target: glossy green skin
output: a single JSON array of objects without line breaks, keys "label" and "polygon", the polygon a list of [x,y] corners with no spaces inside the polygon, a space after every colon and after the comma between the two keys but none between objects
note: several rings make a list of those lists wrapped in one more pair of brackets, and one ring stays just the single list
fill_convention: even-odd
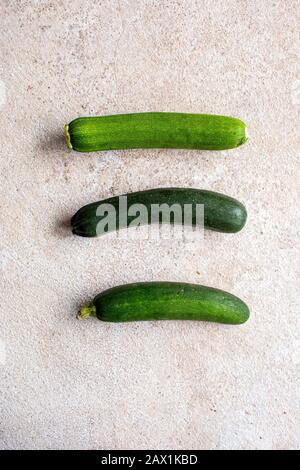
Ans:
[{"label": "glossy green skin", "polygon": [[[136,192],[127,194],[127,208],[136,203],[145,205],[150,215],[151,204],[156,204],[160,205],[165,204],[171,205],[179,203],[183,214],[184,209],[184,204],[192,204],[193,209],[192,214],[192,225],[196,225],[196,204],[204,204],[204,226],[212,230],[223,232],[232,233],[237,232],[242,229],[245,224],[247,217],[245,206],[235,199],[222,194],[210,191],[187,188],[159,188],[140,192]],[[119,223],[119,197],[117,196],[89,204],[78,210],[71,220],[72,230],[74,234],[86,237],[93,237],[97,236],[97,225],[103,217],[95,215],[99,204],[110,204],[115,208],[117,217],[117,229],[122,228]],[[127,226],[136,218],[133,216],[127,216]],[[171,223],[175,221],[171,218]]]},{"label": "glossy green skin", "polygon": [[69,148],[82,152],[109,150],[143,148],[167,148],[190,149],[220,150],[234,148],[246,142],[246,126],[242,121],[236,118],[218,115],[150,112],[150,113],[123,114],[110,116],[88,117],[77,118],[69,124],[67,140]]},{"label": "glossy green skin", "polygon": [[96,309],[96,317],[102,321],[115,322],[122,322],[156,320],[198,320],[232,324],[242,324],[249,318],[249,309],[243,301],[231,294],[217,289],[193,284],[170,282],[151,282],[149,283],[139,283],[120,286],[105,291],[96,296],[92,304]]}]

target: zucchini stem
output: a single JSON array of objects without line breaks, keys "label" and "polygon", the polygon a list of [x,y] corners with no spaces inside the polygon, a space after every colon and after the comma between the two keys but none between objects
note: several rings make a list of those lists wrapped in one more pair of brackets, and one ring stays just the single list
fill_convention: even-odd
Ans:
[{"label": "zucchini stem", "polygon": [[91,304],[84,306],[79,310],[77,315],[77,319],[82,320],[89,317],[90,315],[94,317],[96,317],[96,306],[91,303]]},{"label": "zucchini stem", "polygon": [[66,139],[66,143],[68,148],[71,149],[73,148],[71,142],[71,140],[69,130],[69,125],[66,124],[64,127],[64,132]]}]

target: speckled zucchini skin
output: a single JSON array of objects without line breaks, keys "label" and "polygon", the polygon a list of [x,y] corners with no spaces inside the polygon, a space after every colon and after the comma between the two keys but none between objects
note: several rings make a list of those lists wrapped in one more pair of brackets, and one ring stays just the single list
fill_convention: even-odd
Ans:
[{"label": "speckled zucchini skin", "polygon": [[123,114],[109,116],[87,117],[81,117],[74,120],[64,127],[68,147],[81,152],[142,148],[167,148],[190,149],[221,150],[235,148],[245,143],[247,139],[246,126],[240,119],[219,115],[199,114],[151,112],[147,113]]},{"label": "speckled zucchini skin", "polygon": [[249,316],[249,309],[243,301],[231,294],[214,288],[192,284],[173,282],[147,282],[124,285],[112,288],[101,293],[94,298],[93,302],[79,311],[79,318],[85,318],[90,315],[95,316],[100,320],[108,322],[124,322],[154,320],[196,320],[216,322],[230,324],[240,324],[246,322]]}]

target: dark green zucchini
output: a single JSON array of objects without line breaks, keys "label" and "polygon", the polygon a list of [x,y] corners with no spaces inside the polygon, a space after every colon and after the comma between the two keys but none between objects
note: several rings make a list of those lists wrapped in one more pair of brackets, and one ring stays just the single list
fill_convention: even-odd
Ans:
[{"label": "dark green zucchini", "polygon": [[82,319],[91,315],[103,321],[112,322],[122,322],[156,320],[198,320],[232,324],[242,324],[249,318],[249,309],[244,302],[232,294],[213,288],[192,284],[173,282],[145,282],[125,285],[109,289],[96,296],[93,301],[78,312],[78,318]]},{"label": "dark green zucchini", "polygon": [[[204,227],[221,232],[234,233],[242,229],[246,221],[247,215],[245,207],[237,200],[222,194],[205,190],[201,190],[188,188],[159,188],[138,192],[130,193],[126,195],[127,199],[127,207],[134,207],[133,204],[141,204],[146,207],[149,217],[144,223],[149,223],[153,221],[150,217],[152,208],[156,206],[163,207],[167,205],[171,208],[174,204],[179,205],[183,215],[185,208],[185,204],[190,204],[192,208],[192,212],[191,225],[196,225],[197,221],[197,205],[204,205]],[[136,215],[125,214],[125,219],[120,215],[124,215],[121,209],[119,195],[97,202],[89,204],[78,210],[71,220],[72,232],[77,235],[87,237],[94,237],[112,230],[127,227],[134,221]],[[103,230],[99,231],[99,224],[103,219],[105,215],[99,215],[99,207],[104,208],[107,204],[115,210],[116,216],[116,226],[112,228],[108,224]],[[171,211],[169,221],[167,222],[178,224],[178,220]],[[164,223],[160,212],[158,223]]]},{"label": "dark green zucchini", "polygon": [[143,148],[167,148],[190,149],[219,150],[235,148],[245,143],[247,139],[246,126],[240,119],[219,115],[152,112],[146,113],[124,114],[117,115],[77,118],[65,126],[66,143],[69,148],[82,152],[109,150]]}]

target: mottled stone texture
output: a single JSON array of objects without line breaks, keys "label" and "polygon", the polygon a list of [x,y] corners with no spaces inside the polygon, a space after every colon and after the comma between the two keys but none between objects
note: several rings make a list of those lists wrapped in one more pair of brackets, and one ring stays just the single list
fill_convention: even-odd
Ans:
[{"label": "mottled stone texture", "polygon": [[[300,94],[299,59],[299,3],[295,0],[252,1],[218,0],[153,1],[127,0],[82,1],[1,1],[0,119],[1,125],[1,319],[0,342],[1,405],[1,448],[163,449],[299,449],[299,308],[300,274],[299,251],[299,116]],[[233,235],[206,232],[204,242],[185,244],[180,241],[124,241],[110,235],[95,240],[72,236],[66,222],[81,205],[107,196],[159,186],[189,186],[225,192],[245,202],[250,216],[244,231]],[[239,116],[249,125],[250,141],[238,150],[215,152],[171,150],[143,150],[80,154],[67,150],[62,139],[63,125],[77,116],[153,110],[216,113]],[[201,323],[175,322],[114,325],[91,320],[81,323],[74,318],[78,307],[99,291],[118,284],[142,280],[173,280],[202,283],[228,290],[245,299],[251,309],[251,320],[243,326],[235,327]]]}]

